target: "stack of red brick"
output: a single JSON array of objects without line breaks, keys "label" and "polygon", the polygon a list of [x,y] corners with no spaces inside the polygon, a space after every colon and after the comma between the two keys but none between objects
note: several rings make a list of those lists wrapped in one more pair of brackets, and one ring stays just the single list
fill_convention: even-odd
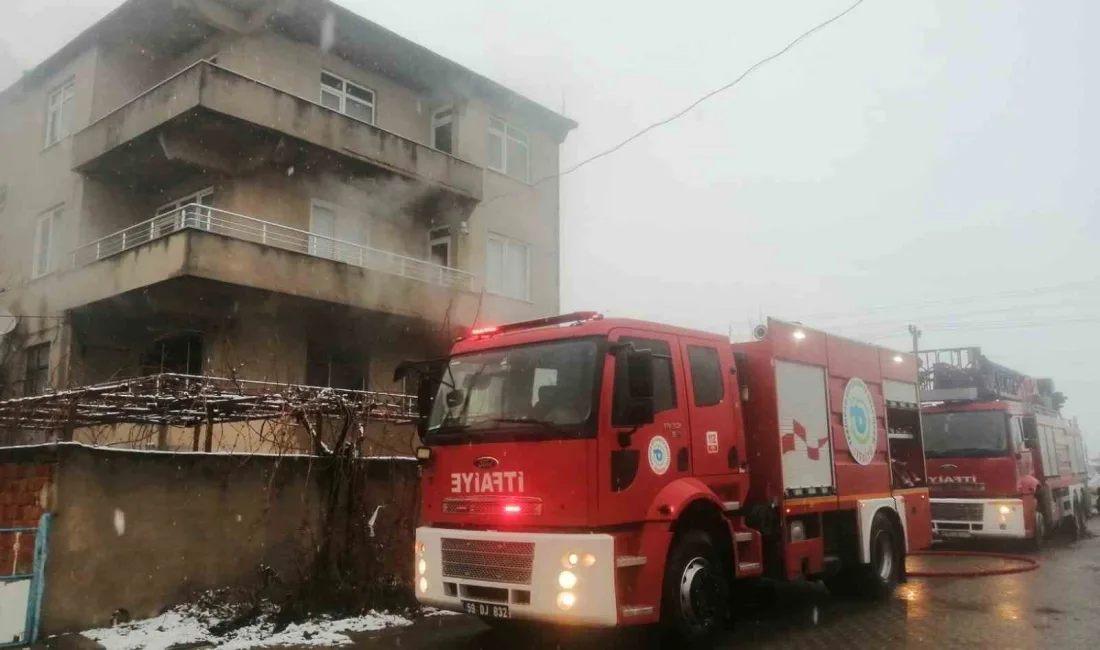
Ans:
[{"label": "stack of red brick", "polygon": [[[41,463],[2,463],[0,467],[0,529],[21,528],[35,528],[45,510],[45,503],[53,465]],[[35,532],[10,533],[0,533],[0,575],[30,573],[33,562]]]}]

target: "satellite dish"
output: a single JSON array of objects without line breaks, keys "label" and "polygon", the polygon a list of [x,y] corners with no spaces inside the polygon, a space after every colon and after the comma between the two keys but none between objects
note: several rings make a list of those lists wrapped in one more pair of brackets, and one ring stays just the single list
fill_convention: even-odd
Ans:
[{"label": "satellite dish", "polygon": [[767,335],[767,327],[764,325],[757,325],[753,330],[752,334],[756,340],[760,340],[764,339]]},{"label": "satellite dish", "polygon": [[14,330],[17,324],[18,320],[10,311],[0,306],[0,338],[8,334]]}]

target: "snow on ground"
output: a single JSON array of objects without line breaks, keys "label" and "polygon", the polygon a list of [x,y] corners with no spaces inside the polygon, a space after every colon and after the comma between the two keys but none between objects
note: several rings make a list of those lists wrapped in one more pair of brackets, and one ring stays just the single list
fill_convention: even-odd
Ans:
[{"label": "snow on ground", "polygon": [[336,646],[353,643],[345,632],[366,632],[391,627],[411,625],[411,621],[403,616],[374,612],[361,616],[342,619],[319,619],[291,625],[275,633],[273,624],[262,620],[219,637],[209,633],[209,627],[219,622],[217,617],[192,607],[176,608],[156,617],[112,627],[86,631],[81,633],[109,650],[164,650],[180,644],[209,643],[209,647],[230,650],[284,646]]}]

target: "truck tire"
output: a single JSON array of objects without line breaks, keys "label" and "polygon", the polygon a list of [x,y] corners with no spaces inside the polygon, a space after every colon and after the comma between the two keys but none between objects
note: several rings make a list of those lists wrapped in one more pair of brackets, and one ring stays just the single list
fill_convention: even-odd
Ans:
[{"label": "truck tire", "polygon": [[1036,490],[1036,512],[1042,515],[1044,524],[1043,531],[1044,538],[1050,534],[1052,527],[1057,530],[1058,524],[1053,517],[1053,502],[1049,490],[1044,486]]},{"label": "truck tire", "polygon": [[1082,503],[1079,497],[1075,496],[1073,502],[1073,536],[1075,540],[1083,539],[1087,534],[1087,517]]},{"label": "truck tire", "polygon": [[1040,507],[1039,508],[1038,503],[1033,516],[1033,525],[1034,537],[1028,540],[1028,549],[1032,551],[1037,552],[1042,549],[1047,532],[1047,520]]},{"label": "truck tire", "polygon": [[664,634],[692,645],[705,645],[712,641],[724,627],[729,613],[729,585],[719,557],[709,535],[699,530],[690,530],[674,539],[664,575],[662,590],[661,622]]},{"label": "truck tire", "polygon": [[889,598],[900,579],[904,557],[904,542],[892,520],[880,510],[873,519],[871,528],[869,549],[870,563],[859,565],[855,585],[859,596],[867,599],[882,600]]}]

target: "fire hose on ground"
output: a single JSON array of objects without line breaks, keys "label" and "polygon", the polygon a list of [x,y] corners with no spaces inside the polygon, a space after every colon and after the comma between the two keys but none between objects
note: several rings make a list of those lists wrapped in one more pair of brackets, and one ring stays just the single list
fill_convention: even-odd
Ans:
[{"label": "fire hose on ground", "polygon": [[995,566],[965,570],[958,569],[939,571],[926,570],[905,572],[908,577],[935,577],[974,578],[1022,573],[1038,569],[1040,565],[1037,559],[1024,555],[977,551],[949,550],[932,550],[908,553],[910,557],[917,556],[939,556],[974,557],[1007,560],[1018,563],[1011,566]]}]

